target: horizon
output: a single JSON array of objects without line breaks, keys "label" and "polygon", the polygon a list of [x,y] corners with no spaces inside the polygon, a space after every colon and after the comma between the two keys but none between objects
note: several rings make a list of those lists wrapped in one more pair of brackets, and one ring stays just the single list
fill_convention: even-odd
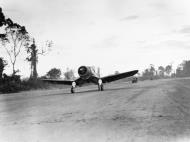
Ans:
[{"label": "horizon", "polygon": [[[67,68],[74,69],[76,73],[79,66],[83,65],[100,67],[102,76],[112,74],[116,71],[123,72],[137,69],[141,71],[141,72],[152,64],[157,68],[159,66],[164,66],[172,64],[174,69],[184,60],[190,60],[190,43],[189,39],[190,35],[190,11],[188,6],[190,1],[186,0],[170,0],[166,1],[152,0],[145,1],[135,0],[118,1],[100,0],[96,1],[88,0],[73,0],[69,1],[65,0],[57,0],[53,1],[47,0],[35,0],[31,1],[17,0],[16,2],[13,0],[0,1],[3,12],[7,18],[10,17],[14,21],[25,27],[31,36],[35,38],[38,48],[44,46],[46,40],[53,40],[53,45],[52,50],[45,56],[39,56],[38,73],[40,76],[45,75],[52,67],[60,68],[63,72]],[[20,70],[20,74],[24,77],[30,76],[30,64],[24,61],[25,53],[19,57],[16,68]],[[5,60],[9,61],[8,57],[4,49],[0,49],[1,55]],[[12,70],[10,64],[9,64],[5,71],[6,73],[10,74]]]}]

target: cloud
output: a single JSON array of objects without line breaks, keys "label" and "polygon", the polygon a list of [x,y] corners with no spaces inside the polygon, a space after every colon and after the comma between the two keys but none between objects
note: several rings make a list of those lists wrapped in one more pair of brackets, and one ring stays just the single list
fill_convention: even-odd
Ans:
[{"label": "cloud", "polygon": [[93,45],[93,47],[95,47],[98,48],[96,47],[101,48],[114,48],[118,46],[117,39],[119,38],[116,36],[111,36],[102,40],[97,44]]},{"label": "cloud", "polygon": [[190,42],[188,41],[184,41],[172,40],[168,40],[164,42],[167,46],[172,47],[174,47],[186,49],[190,49]]},{"label": "cloud", "polygon": [[125,17],[121,19],[121,21],[130,20],[135,20],[139,18],[139,16],[135,15],[131,15],[126,17]]},{"label": "cloud", "polygon": [[159,51],[163,50],[163,52],[166,50],[171,50],[172,53],[175,50],[189,50],[190,48],[190,42],[187,40],[183,39],[179,40],[181,39],[166,39],[168,40],[154,41],[148,42],[144,42],[143,44],[143,41],[141,46],[140,46],[143,50],[147,50],[145,49],[150,50],[150,49],[153,50],[159,50]]},{"label": "cloud", "polygon": [[156,2],[152,3],[149,4],[149,5],[154,7],[158,9],[159,10],[164,10],[168,9],[169,5],[168,6],[168,2],[164,1],[157,1],[159,2],[154,3]]},{"label": "cloud", "polygon": [[190,34],[190,25],[185,25],[187,26],[183,26],[178,32],[184,34]]}]

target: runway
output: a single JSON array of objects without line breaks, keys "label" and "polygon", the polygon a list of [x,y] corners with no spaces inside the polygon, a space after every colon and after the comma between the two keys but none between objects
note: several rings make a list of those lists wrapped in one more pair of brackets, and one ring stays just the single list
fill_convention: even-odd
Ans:
[{"label": "runway", "polygon": [[141,81],[136,84],[132,84],[127,82],[119,83],[105,84],[105,91],[97,91],[97,86],[92,85],[83,87],[77,89],[75,94],[70,94],[70,89],[64,89],[42,90],[0,95],[0,142],[84,142],[190,142],[190,78],[185,78],[183,79],[169,79]]}]

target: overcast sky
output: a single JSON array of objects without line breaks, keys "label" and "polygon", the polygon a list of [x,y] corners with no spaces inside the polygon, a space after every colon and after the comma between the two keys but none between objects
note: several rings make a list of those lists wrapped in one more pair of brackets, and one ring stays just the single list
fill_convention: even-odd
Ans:
[{"label": "overcast sky", "polygon": [[[102,75],[109,75],[117,70],[120,72],[136,69],[142,70],[146,68],[151,64],[164,66],[172,63],[175,66],[185,60],[190,60],[190,1],[188,0],[1,0],[0,4],[6,16],[11,18],[16,22],[27,27],[26,28],[31,36],[35,38],[39,48],[44,45],[46,40],[52,40],[54,44],[53,43],[52,51],[45,56],[41,56],[38,65],[38,73],[43,76],[48,70],[54,67],[61,68],[64,72],[67,67],[77,70],[80,65],[87,65],[100,67]],[[29,65],[27,62],[23,62],[24,56],[21,56],[16,66],[21,70],[21,74],[25,76],[29,74]],[[1,56],[8,57],[1,48]],[[10,66],[5,70],[9,73]]]}]

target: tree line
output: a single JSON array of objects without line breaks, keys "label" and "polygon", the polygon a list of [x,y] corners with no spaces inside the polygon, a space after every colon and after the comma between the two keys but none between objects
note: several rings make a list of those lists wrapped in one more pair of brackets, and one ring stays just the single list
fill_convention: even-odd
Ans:
[{"label": "tree line", "polygon": [[[63,74],[65,80],[72,80],[76,78],[74,74],[74,70],[68,69],[62,74],[60,69],[54,68],[50,70],[43,76],[39,78],[37,71],[37,64],[39,60],[39,55],[44,55],[49,52],[53,45],[53,42],[47,40],[44,47],[38,47],[36,43],[34,37],[31,37],[26,28],[26,27],[15,22],[10,18],[5,16],[3,12],[1,6],[0,9],[0,48],[5,50],[8,58],[6,59],[0,56],[0,92],[16,92],[22,90],[28,90],[30,89],[45,88],[49,86],[41,81],[40,82],[40,78],[60,79]],[[149,68],[145,69],[140,76],[141,80],[150,79],[155,79],[173,77],[185,77],[190,76],[190,61],[183,61],[177,68],[174,73],[173,70],[172,65],[167,65],[166,67],[160,66],[156,69],[152,63]],[[29,79],[25,80],[20,80],[19,69],[15,67],[21,53],[25,52],[27,56],[25,60],[30,64],[30,75]],[[12,71],[12,75],[7,75],[4,71],[8,64],[11,65]],[[100,77],[100,68],[97,69],[97,73]],[[114,73],[119,73],[118,71]]]},{"label": "tree line", "polygon": [[185,60],[180,64],[178,65],[177,69],[173,69],[172,65],[168,65],[164,67],[165,66],[160,66],[156,69],[154,65],[153,64],[149,64],[151,65],[146,69],[144,70],[140,76],[141,81],[142,80],[151,79],[149,80],[155,79],[166,78],[183,77],[190,77],[190,60]]},{"label": "tree line", "polygon": [[61,69],[55,68],[53,68],[49,70],[46,74],[47,75],[45,75],[40,78],[49,79],[61,79],[62,74],[65,76],[64,77],[63,79],[66,80],[72,80],[76,79],[76,78],[74,74],[74,70],[72,69],[67,68],[65,73],[64,71],[63,73],[62,72]]}]

